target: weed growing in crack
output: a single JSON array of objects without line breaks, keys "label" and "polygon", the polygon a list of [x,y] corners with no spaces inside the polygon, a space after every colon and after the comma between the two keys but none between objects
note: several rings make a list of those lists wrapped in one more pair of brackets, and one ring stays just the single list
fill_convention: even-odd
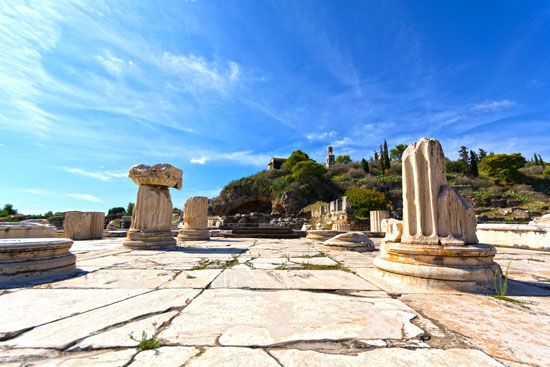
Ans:
[{"label": "weed growing in crack", "polygon": [[233,254],[231,260],[221,261],[223,260],[218,260],[212,261],[206,258],[201,258],[198,264],[192,267],[190,270],[194,270],[217,269],[226,269],[230,268],[239,263],[238,259],[238,255]]},{"label": "weed growing in crack", "polygon": [[517,304],[523,304],[527,303],[527,302],[511,298],[506,295],[508,290],[508,279],[509,269],[512,261],[513,260],[509,259],[506,269],[505,273],[503,274],[500,272],[496,272],[494,276],[494,288],[495,294],[491,296],[499,300]]},{"label": "weed growing in crack", "polygon": [[[142,331],[141,338],[142,339],[138,339],[134,337],[132,332],[129,336],[132,340],[138,342],[137,348],[140,350],[152,350],[160,348],[161,344],[160,343],[156,338],[155,334],[154,333],[149,337],[146,331]],[[156,330],[156,323],[153,323],[153,325]]]},{"label": "weed growing in crack", "polygon": [[239,263],[238,259],[238,255],[234,254],[231,255],[232,259],[227,261],[222,265],[223,269],[227,269],[232,267],[238,264]]},{"label": "weed growing in crack", "polygon": [[333,265],[322,265],[307,263],[302,263],[300,268],[298,269],[303,270],[338,270],[347,272],[351,273],[355,272],[349,268],[346,267],[339,263],[337,263]]},{"label": "weed growing in crack", "polygon": [[505,274],[503,274],[499,271],[495,272],[493,281],[494,285],[494,293],[495,291],[494,297],[496,298],[501,297],[505,297],[507,293],[508,287],[508,279],[509,269],[512,261],[513,260],[509,259],[508,264],[506,268]]}]

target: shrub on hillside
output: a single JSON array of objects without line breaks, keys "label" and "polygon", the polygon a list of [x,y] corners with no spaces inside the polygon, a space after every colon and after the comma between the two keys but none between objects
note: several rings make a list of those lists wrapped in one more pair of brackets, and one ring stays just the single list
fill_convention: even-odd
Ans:
[{"label": "shrub on hillside", "polygon": [[292,169],[292,178],[295,180],[302,181],[307,180],[312,177],[322,176],[325,172],[325,167],[317,162],[310,160],[305,161],[301,161],[295,164]]},{"label": "shrub on hillside", "polygon": [[546,166],[542,173],[543,177],[550,177],[550,166]]},{"label": "shrub on hillside", "polygon": [[305,161],[309,161],[311,160],[309,156],[307,154],[300,150],[296,150],[291,153],[291,154],[283,164],[281,169],[288,171],[292,171],[293,167],[299,162]]},{"label": "shrub on hillside", "polygon": [[362,188],[353,188],[346,191],[345,194],[348,198],[349,202],[354,210],[356,217],[361,218],[368,218],[370,210],[381,210],[386,208],[386,200],[385,195],[381,192],[375,190]]},{"label": "shrub on hillside", "polygon": [[327,169],[327,176],[331,178],[333,178],[344,175],[349,169],[350,168],[346,165],[337,163],[331,167]]},{"label": "shrub on hillside", "polygon": [[340,155],[336,157],[335,162],[337,163],[346,164],[350,164],[352,161],[350,156],[348,155]]},{"label": "shrub on hillside", "polygon": [[491,178],[499,185],[508,185],[521,182],[523,176],[519,169],[525,165],[527,161],[520,153],[514,153],[512,154],[492,154],[487,156],[481,160],[479,170],[483,174]]}]

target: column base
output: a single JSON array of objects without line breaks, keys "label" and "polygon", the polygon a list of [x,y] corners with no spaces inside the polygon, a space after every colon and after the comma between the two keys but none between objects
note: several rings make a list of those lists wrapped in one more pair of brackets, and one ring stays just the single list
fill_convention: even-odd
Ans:
[{"label": "column base", "polygon": [[136,249],[147,249],[170,248],[175,248],[177,244],[176,239],[172,235],[171,230],[165,231],[153,231],[155,232],[134,230],[130,229],[127,235],[127,239],[123,243],[124,247]]},{"label": "column base", "polygon": [[391,242],[383,242],[380,248],[380,255],[374,259],[374,264],[378,277],[390,285],[415,288],[436,288],[444,290],[455,290],[469,292],[481,292],[492,291],[495,275],[501,272],[500,266],[493,261],[496,251],[494,246],[482,244],[460,246],[452,245],[429,245],[407,244]]},{"label": "column base", "polygon": [[177,237],[178,242],[191,241],[206,241],[210,240],[210,235],[208,230],[206,229],[181,229]]}]

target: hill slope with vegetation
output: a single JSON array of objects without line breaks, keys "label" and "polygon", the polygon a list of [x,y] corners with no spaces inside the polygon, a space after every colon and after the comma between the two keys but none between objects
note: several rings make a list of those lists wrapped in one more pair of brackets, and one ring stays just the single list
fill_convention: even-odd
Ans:
[{"label": "hill slope with vegetation", "polygon": [[[407,145],[400,144],[389,151],[386,141],[372,157],[355,161],[346,155],[337,157],[335,165],[327,169],[300,150],[294,151],[279,170],[265,171],[232,182],[225,186],[218,197],[211,201],[210,214],[225,215],[254,212],[269,213],[280,215],[296,215],[324,202],[329,202],[347,194],[359,220],[368,218],[368,210],[389,209],[393,217],[400,218],[402,213],[402,192],[401,157]],[[476,152],[465,147],[461,147],[458,160],[447,160],[446,165],[449,184],[458,189],[473,203],[480,221],[509,222],[527,222],[533,217],[542,215],[550,210],[550,166],[545,163],[539,154],[528,160],[519,153],[507,154],[488,153],[482,149]]]}]

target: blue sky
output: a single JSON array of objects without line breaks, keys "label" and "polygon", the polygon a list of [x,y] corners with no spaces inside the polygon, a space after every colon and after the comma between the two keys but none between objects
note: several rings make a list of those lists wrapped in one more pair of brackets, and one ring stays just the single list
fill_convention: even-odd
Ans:
[{"label": "blue sky", "polygon": [[386,138],[390,146],[410,143],[423,136],[439,138],[448,156],[455,157],[459,145],[499,152],[521,152],[530,158],[535,151],[550,161],[550,2],[542,1],[210,1],[51,1],[2,1],[0,5],[0,203],[11,202],[21,211],[29,213],[71,210],[104,210],[134,201],[137,188],[126,176],[129,167],[138,163],[170,163],[184,170],[183,191],[172,190],[174,205],[181,208],[186,197],[194,195],[214,196],[228,182],[263,169],[271,156],[285,156],[299,148],[322,162],[327,145],[332,144],[336,154],[349,154],[355,159],[366,157]]}]

